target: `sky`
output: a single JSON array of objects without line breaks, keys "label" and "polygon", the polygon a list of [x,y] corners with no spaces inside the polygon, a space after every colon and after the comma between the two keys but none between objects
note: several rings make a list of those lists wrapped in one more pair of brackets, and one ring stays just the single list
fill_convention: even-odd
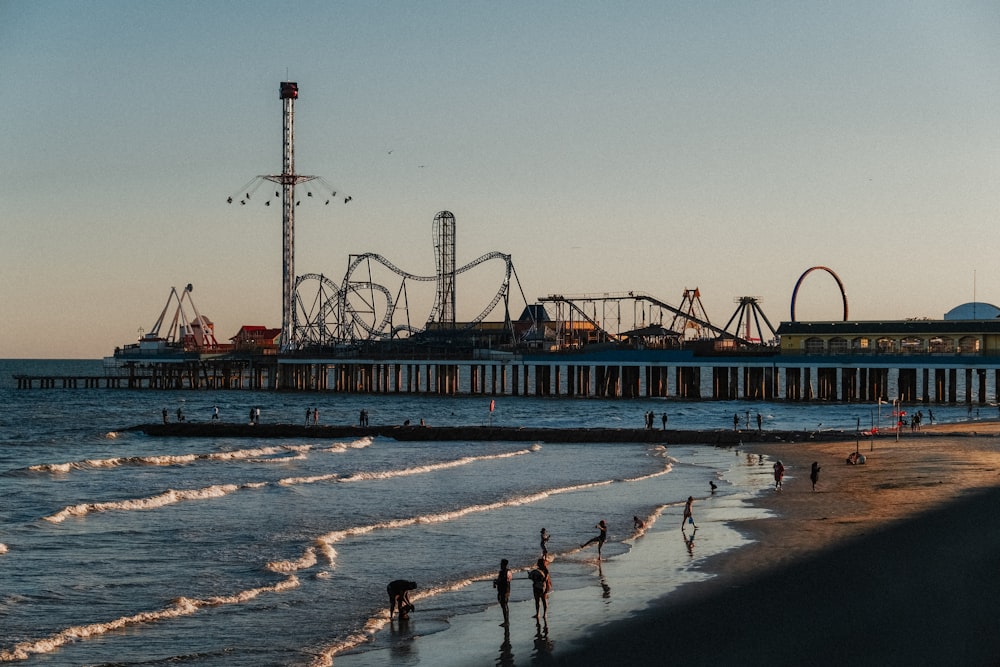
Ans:
[{"label": "sky", "polygon": [[[281,80],[299,83],[295,112],[296,172],[321,176],[341,195],[326,207],[314,196],[296,210],[296,270],[341,282],[351,256],[372,251],[413,275],[434,275],[433,218],[445,209],[456,217],[456,263],[460,266],[493,251],[510,254],[517,279],[512,288],[511,316],[540,297],[637,291],[680,306],[684,290],[697,288],[712,323],[725,324],[741,296],[755,296],[772,324],[788,320],[795,281],[812,266],[830,267],[844,283],[852,320],[939,318],[954,306],[974,300],[1000,304],[998,212],[1000,172],[1000,4],[991,1],[779,2],[478,2],[192,2],[0,1],[0,358],[99,358],[151,330],[172,288],[193,284],[192,298],[223,343],[245,324],[281,326],[281,207],[263,205],[272,186],[263,186],[245,206],[225,203],[256,176],[282,172]],[[831,275],[815,270],[801,283],[796,319],[841,319],[842,298]],[[458,276],[457,318],[476,316],[501,286],[502,266],[494,260]],[[434,283],[406,284],[406,311],[415,324],[427,319]]]}]

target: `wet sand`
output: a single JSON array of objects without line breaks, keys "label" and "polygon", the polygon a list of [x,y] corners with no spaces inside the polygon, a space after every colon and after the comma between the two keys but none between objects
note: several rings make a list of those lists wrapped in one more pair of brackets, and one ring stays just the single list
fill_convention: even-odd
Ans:
[{"label": "wet sand", "polygon": [[[783,491],[766,493],[753,504],[775,511],[775,518],[741,523],[738,527],[756,543],[705,561],[700,567],[718,576],[669,595],[638,615],[604,625],[581,648],[555,656],[556,664],[647,664],[660,660],[692,665],[935,665],[939,664],[1000,665],[1000,424],[993,421],[935,427],[937,438],[910,437],[910,431],[858,443],[868,463],[852,467],[844,461],[856,442],[747,446],[748,450],[782,460],[788,471]],[[812,490],[808,471],[813,460],[823,466],[816,491]]]},{"label": "wet sand", "polygon": [[[925,664],[1000,665],[1000,422],[982,422],[926,428],[924,435],[903,433],[857,442],[746,443],[736,456],[751,459],[759,454],[784,462],[787,471],[783,491],[767,491],[750,502],[772,516],[731,522],[735,510],[722,496],[695,503],[699,545],[709,542],[727,530],[722,519],[755,542],[719,555],[692,561],[693,574],[705,578],[628,609],[628,596],[657,589],[656,566],[681,544],[681,531],[673,526],[681,508],[670,508],[629,554],[606,562],[592,587],[565,591],[557,587],[550,604],[547,633],[535,626],[530,602],[512,603],[509,642],[498,627],[499,611],[495,605],[483,613],[454,618],[449,629],[424,636],[382,636],[374,641],[386,650],[336,657],[336,665],[398,664],[403,665],[634,665],[657,664],[718,665],[902,665]],[[849,466],[844,459],[856,446],[868,457],[865,465]],[[823,466],[815,492],[811,489],[809,470],[813,460]],[[612,593],[603,601],[597,583],[609,582]],[[771,477],[769,459],[759,473]]]}]

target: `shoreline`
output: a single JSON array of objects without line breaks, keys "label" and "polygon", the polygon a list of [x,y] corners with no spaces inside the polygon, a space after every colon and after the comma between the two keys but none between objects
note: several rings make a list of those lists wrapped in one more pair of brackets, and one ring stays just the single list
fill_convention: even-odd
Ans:
[{"label": "shoreline", "polygon": [[[645,611],[604,625],[578,648],[555,657],[555,664],[641,663],[652,654],[695,664],[843,665],[930,664],[1000,665],[1000,590],[996,567],[1000,559],[1000,531],[994,525],[1000,504],[1000,438],[968,438],[996,428],[997,422],[933,426],[939,438],[877,439],[865,465],[849,467],[844,459],[856,447],[853,441],[788,445],[747,445],[745,451],[783,461],[787,470],[783,491],[767,491],[750,502],[773,513],[773,518],[733,523],[752,543],[702,561],[697,568],[714,576],[661,597]],[[808,475],[813,459],[822,465],[817,491],[812,491]]]},{"label": "shoreline", "polygon": [[[562,665],[646,664],[660,660],[705,664],[790,665],[805,662],[822,665],[943,664],[956,661],[979,665],[1000,664],[1000,584],[995,581],[1000,557],[1000,530],[992,526],[1000,497],[1000,423],[994,421],[926,427],[935,437],[883,437],[871,443],[849,439],[801,443],[744,443],[733,456],[767,456],[760,472],[770,483],[771,461],[781,459],[787,470],[783,491],[746,492],[744,520],[725,503],[732,495],[695,502],[700,544],[706,544],[719,529],[733,530],[748,540],[741,546],[695,560],[689,571],[694,577],[647,602],[617,607],[595,623],[592,614],[577,618],[581,605],[597,605],[593,589],[558,590],[548,614],[552,631],[532,633],[523,618],[513,642],[496,634],[499,611],[495,604],[483,612],[453,619],[442,631],[412,638],[406,645],[404,664],[513,665],[540,661]],[[665,508],[659,518],[665,522],[652,528],[630,552],[594,568],[619,596],[666,588],[656,576],[660,559],[679,542],[673,521],[680,508]],[[386,628],[371,652],[338,654],[333,664],[369,665],[399,651],[397,634]],[[867,464],[849,467],[844,459],[855,447],[866,448]],[[823,466],[815,492],[807,476],[813,459]],[[530,602],[511,604],[512,618],[530,614]]]}]

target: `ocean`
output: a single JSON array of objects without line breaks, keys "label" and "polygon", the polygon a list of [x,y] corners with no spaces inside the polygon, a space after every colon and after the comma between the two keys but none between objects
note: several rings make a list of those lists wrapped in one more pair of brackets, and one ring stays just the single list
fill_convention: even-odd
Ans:
[{"label": "ocean", "polygon": [[[731,429],[734,414],[755,424],[759,410],[766,429],[855,429],[879,418],[888,423],[890,406],[831,404],[497,397],[495,412],[489,413],[490,398],[223,391],[91,389],[15,389],[12,374],[100,374],[101,360],[0,362],[0,660],[33,665],[261,665],[386,664],[380,650],[402,638],[388,619],[387,581],[416,580],[414,623],[424,635],[442,630],[455,620],[497,605],[489,583],[502,557],[522,574],[539,556],[539,530],[547,528],[557,587],[552,599],[592,584],[593,547],[581,549],[601,518],[609,524],[606,560],[626,555],[645,532],[676,531],[685,499],[692,495],[716,529],[701,528],[698,549],[665,556],[645,587],[650,598],[704,576],[695,566],[698,560],[744,544],[744,538],[724,526],[727,519],[746,517],[741,501],[770,487],[769,466],[734,449],[700,446],[510,442],[397,442],[388,438],[308,439],[157,438],[123,430],[130,425],[159,421],[164,408],[173,421],[180,408],[188,421],[209,421],[216,406],[222,421],[246,421],[251,407],[261,407],[261,423],[304,423],[307,409],[318,409],[320,424],[355,424],[364,408],[372,424],[476,425],[641,428],[646,411],[668,415],[670,429]],[[965,407],[933,407],[936,422],[968,419]],[[610,615],[625,614],[634,606],[619,593]],[[511,599],[529,599],[531,589],[520,586]],[[633,516],[647,524],[637,531]]]}]

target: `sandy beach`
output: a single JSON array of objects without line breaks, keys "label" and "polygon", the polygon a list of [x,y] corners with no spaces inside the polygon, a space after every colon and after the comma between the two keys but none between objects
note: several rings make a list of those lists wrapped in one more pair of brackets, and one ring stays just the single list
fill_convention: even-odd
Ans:
[{"label": "sandy beach", "polygon": [[[387,650],[336,657],[336,665],[398,664],[403,665],[511,665],[540,663],[574,665],[635,665],[677,663],[692,665],[935,665],[939,664],[1000,665],[1000,422],[979,421],[926,428],[919,434],[906,431],[858,441],[746,444],[734,457],[767,456],[760,474],[771,474],[771,460],[780,459],[787,469],[783,489],[757,495],[749,504],[770,517],[732,521],[734,508],[725,509],[726,522],[754,543],[692,562],[692,575],[702,580],[683,585],[650,603],[628,610],[621,600],[653,586],[658,558],[678,548],[680,529],[671,527],[681,508],[671,508],[630,554],[604,563],[592,589],[555,591],[546,631],[535,625],[529,600],[511,603],[512,626],[508,637],[497,626],[499,609],[459,617],[448,629],[401,642],[391,636],[375,640]],[[712,522],[711,499],[696,505],[700,541],[728,528]],[[865,465],[847,465],[846,456],[857,448],[868,458]],[[808,472],[814,460],[822,469],[814,492]],[[610,589],[601,603],[597,581]],[[601,619],[602,603],[608,608],[607,619]]]},{"label": "sandy beach", "polygon": [[[788,471],[783,491],[764,494],[753,504],[773,510],[776,518],[743,522],[738,527],[756,543],[706,561],[701,567],[717,576],[667,596],[633,618],[608,624],[577,649],[555,656],[558,664],[650,664],[662,661],[693,665],[810,665],[1000,665],[1000,424],[990,421],[924,429],[937,437],[919,437],[907,431],[856,444],[867,457],[866,465],[846,465],[846,456],[855,449],[856,442],[748,446],[748,450],[782,460]],[[808,471],[815,460],[822,468],[816,491],[812,490]]]}]

